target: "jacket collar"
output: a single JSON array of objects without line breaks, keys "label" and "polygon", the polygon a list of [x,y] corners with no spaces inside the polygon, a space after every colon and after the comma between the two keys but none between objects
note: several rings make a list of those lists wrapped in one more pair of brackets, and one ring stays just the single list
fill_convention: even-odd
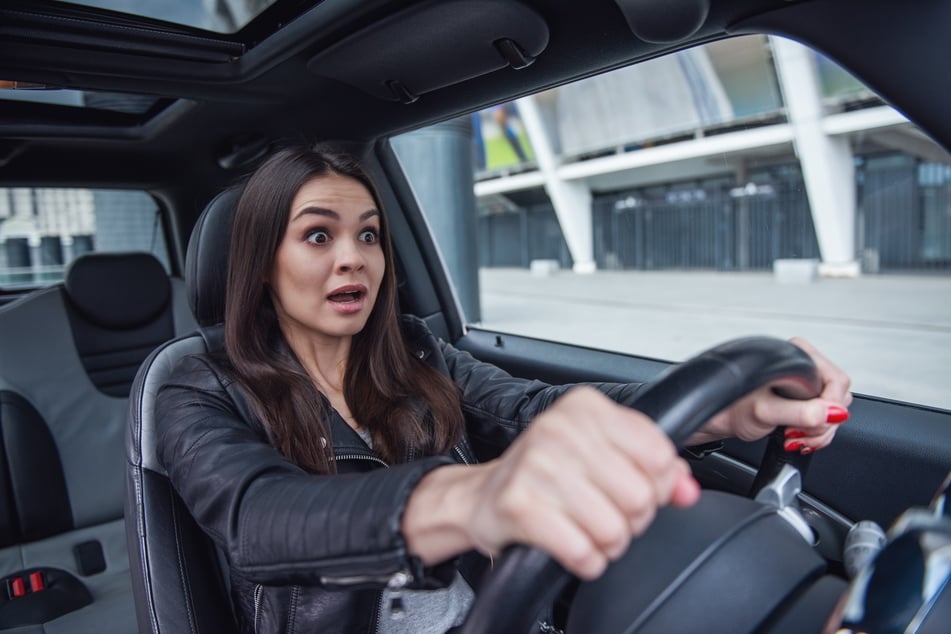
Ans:
[{"label": "jacket collar", "polygon": [[437,344],[434,336],[424,320],[416,316],[405,314],[400,316],[400,326],[407,345],[413,354],[424,360],[429,359],[436,350]]}]

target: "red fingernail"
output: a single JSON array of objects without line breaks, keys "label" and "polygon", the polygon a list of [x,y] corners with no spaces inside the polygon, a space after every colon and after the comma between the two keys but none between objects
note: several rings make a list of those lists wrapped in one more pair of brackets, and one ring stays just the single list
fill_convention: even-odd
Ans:
[{"label": "red fingernail", "polygon": [[814,450],[813,448],[809,447],[803,447],[800,452],[802,455],[806,455],[811,454]]},{"label": "red fingernail", "polygon": [[849,411],[838,405],[828,405],[827,410],[827,422],[829,423],[838,424],[846,421],[849,417]]},{"label": "red fingernail", "polygon": [[796,451],[801,449],[804,445],[804,443],[797,441],[788,443],[785,447],[785,451]]},{"label": "red fingernail", "polygon": [[785,438],[790,439],[801,438],[805,437],[805,432],[798,430],[791,429],[787,429],[785,433]]}]

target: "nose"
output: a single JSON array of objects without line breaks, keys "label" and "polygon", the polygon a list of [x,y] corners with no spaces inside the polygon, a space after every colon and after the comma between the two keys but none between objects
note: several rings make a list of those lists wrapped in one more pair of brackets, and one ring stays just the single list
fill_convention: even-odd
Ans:
[{"label": "nose", "polygon": [[336,266],[337,271],[341,273],[361,270],[365,267],[366,261],[359,244],[354,241],[346,240],[337,241]]}]

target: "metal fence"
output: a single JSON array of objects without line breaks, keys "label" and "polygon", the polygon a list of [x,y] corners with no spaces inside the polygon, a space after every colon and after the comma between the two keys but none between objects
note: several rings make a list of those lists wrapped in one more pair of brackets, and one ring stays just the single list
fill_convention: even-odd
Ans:
[{"label": "metal fence", "polygon": [[669,189],[658,194],[657,190],[634,190],[596,199],[594,209],[595,251],[598,267],[605,269],[678,269],[745,270],[769,269],[776,258],[818,258],[818,246],[801,181],[760,178],[744,186],[716,185],[691,188]]},{"label": "metal fence", "polygon": [[541,259],[557,260],[562,268],[571,268],[573,261],[553,208],[549,203],[482,214],[479,218],[479,265],[483,267],[529,267],[532,260]]},{"label": "metal fence", "polygon": [[[637,189],[596,196],[593,203],[593,232],[595,260],[599,269],[769,270],[776,259],[821,257],[802,176],[797,166],[787,164],[750,174],[749,182],[739,186],[722,180]],[[924,163],[908,155],[890,154],[857,158],[856,256],[867,273],[912,270],[951,271],[951,165]],[[563,268],[571,267],[570,254],[550,203],[482,214],[479,221],[479,265],[489,267],[527,267],[534,258],[557,259]]]},{"label": "metal fence", "polygon": [[922,163],[907,155],[886,155],[861,160],[857,174],[858,185],[857,244],[866,272],[933,269],[938,270],[951,268],[951,166],[932,163]]}]

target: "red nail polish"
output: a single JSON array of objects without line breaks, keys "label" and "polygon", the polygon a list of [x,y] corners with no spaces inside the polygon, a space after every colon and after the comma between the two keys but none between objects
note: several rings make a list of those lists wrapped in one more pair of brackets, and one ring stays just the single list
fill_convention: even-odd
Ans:
[{"label": "red nail polish", "polygon": [[827,422],[829,423],[838,424],[846,421],[849,417],[849,411],[838,405],[829,405],[827,408]]},{"label": "red nail polish", "polygon": [[803,447],[800,452],[802,455],[806,455],[810,454],[814,452],[814,449],[810,447]]},{"label": "red nail polish", "polygon": [[785,439],[792,439],[801,438],[805,437],[805,432],[798,430],[792,429],[788,429],[785,433]]},{"label": "red nail polish", "polygon": [[785,447],[785,451],[796,451],[801,449],[804,445],[804,443],[797,441],[788,443]]}]

